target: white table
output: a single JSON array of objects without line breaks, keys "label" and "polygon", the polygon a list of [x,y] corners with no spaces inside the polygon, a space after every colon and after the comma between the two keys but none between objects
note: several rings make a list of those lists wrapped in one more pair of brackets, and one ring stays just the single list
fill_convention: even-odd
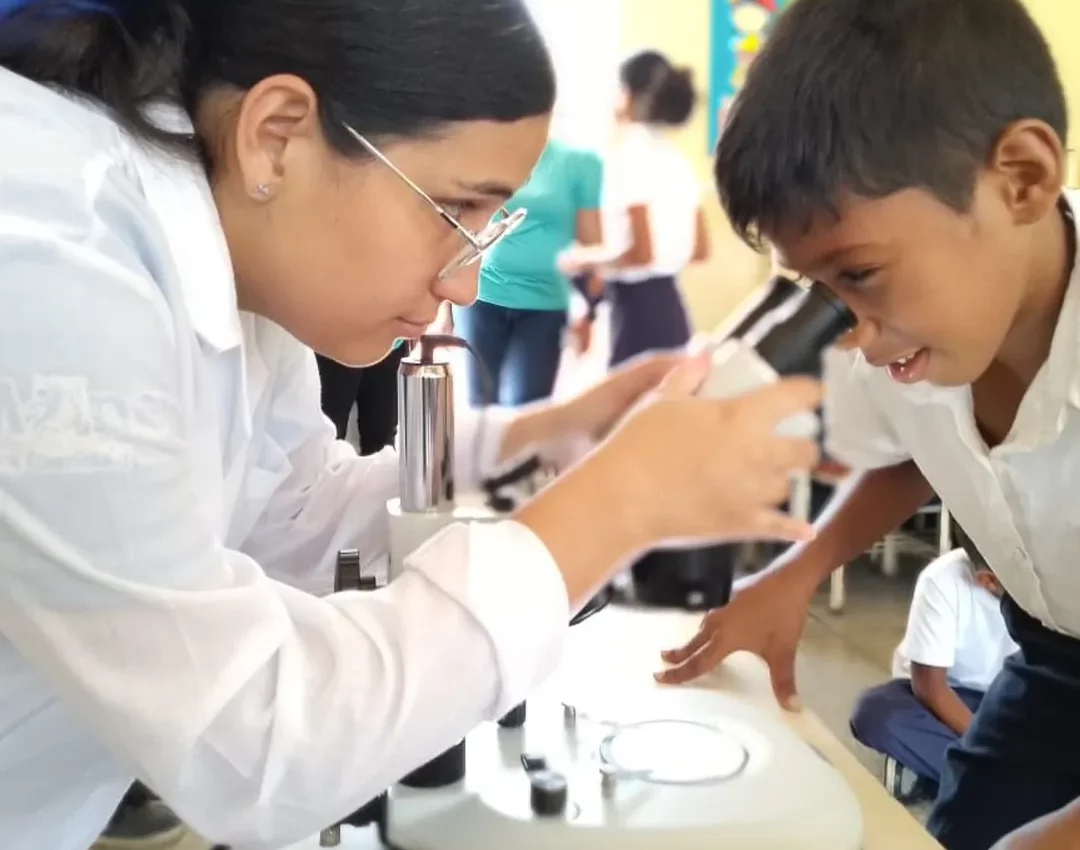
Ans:
[{"label": "white table", "polygon": [[[796,732],[828,759],[847,781],[861,805],[865,832],[865,850],[941,850],[940,846],[908,812],[886,792],[880,781],[869,773],[809,709],[797,714],[783,714],[774,701],[765,664],[753,656],[744,653],[733,656],[715,673],[699,682],[696,687],[717,688],[746,700],[763,710],[782,714]],[[660,667],[659,650],[679,645],[693,633],[700,619],[695,615],[672,612],[640,611],[610,608],[573,630],[564,662],[551,687],[572,688],[576,682],[595,684],[598,679],[610,680],[614,689],[624,683],[632,687],[650,682],[652,673]],[[341,850],[381,850],[373,830],[344,830]],[[292,850],[316,850],[318,842],[313,840],[295,846]]]}]

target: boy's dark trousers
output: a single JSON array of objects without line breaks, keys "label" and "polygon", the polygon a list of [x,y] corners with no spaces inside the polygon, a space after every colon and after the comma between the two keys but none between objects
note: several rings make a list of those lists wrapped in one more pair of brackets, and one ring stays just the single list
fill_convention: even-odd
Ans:
[{"label": "boy's dark trousers", "polygon": [[1009,632],[1022,649],[1006,661],[1005,666],[987,692],[965,737],[947,750],[938,799],[928,822],[928,829],[947,850],[988,850],[1001,838],[1029,822],[1060,809],[1080,797],[1080,640],[1049,631],[1006,597],[1001,606]]},{"label": "boy's dark trousers", "polygon": [[[946,749],[958,740],[958,734],[948,727],[920,702],[908,679],[896,679],[863,692],[850,719],[850,728],[854,738],[865,746],[894,759],[901,765],[936,786],[939,782]],[[982,692],[965,688],[953,688],[956,694],[972,712],[976,711],[983,697]]]}]

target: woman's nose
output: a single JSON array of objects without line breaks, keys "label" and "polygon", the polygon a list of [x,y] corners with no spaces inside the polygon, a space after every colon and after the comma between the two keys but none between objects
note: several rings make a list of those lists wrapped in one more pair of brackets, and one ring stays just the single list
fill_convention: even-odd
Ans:
[{"label": "woman's nose", "polygon": [[437,281],[434,288],[434,294],[442,301],[448,301],[457,306],[469,306],[477,299],[480,263],[477,262],[456,270]]}]

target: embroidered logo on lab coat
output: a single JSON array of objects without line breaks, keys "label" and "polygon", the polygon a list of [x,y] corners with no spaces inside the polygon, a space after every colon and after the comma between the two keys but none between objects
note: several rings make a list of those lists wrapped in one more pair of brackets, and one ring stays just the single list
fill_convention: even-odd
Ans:
[{"label": "embroidered logo on lab coat", "polygon": [[28,393],[20,394],[18,385],[10,378],[0,378],[0,475],[117,471],[166,462],[183,450],[183,443],[174,435],[177,409],[172,399],[161,393],[142,392],[129,397],[91,391],[86,376],[35,375]]}]

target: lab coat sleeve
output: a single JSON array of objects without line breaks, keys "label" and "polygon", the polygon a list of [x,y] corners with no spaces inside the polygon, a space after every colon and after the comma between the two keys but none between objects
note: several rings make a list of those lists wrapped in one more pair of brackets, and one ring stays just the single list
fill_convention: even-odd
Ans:
[{"label": "lab coat sleeve", "polygon": [[[196,485],[197,440],[206,434],[191,402],[197,385],[189,356],[181,354],[182,327],[164,295],[119,236],[139,224],[125,219],[84,240],[58,233],[3,239],[4,272],[0,285],[0,444],[0,622],[4,636],[113,755],[163,796],[187,823],[213,840],[246,848],[278,847],[303,839],[354,810],[487,718],[495,718],[523,699],[558,663],[569,611],[564,583],[543,544],[524,528],[512,522],[447,529],[419,550],[393,586],[371,594],[347,593],[318,598],[270,579],[254,558],[223,546],[214,502]],[[105,215],[121,203],[106,197],[98,205]]]},{"label": "lab coat sleeve", "polygon": [[[265,431],[259,438],[267,464],[285,464],[289,472],[239,548],[259,562],[273,578],[318,595],[331,593],[337,554],[342,549],[357,549],[366,572],[377,575],[384,570],[388,550],[387,501],[398,494],[397,452],[391,447],[371,456],[360,457],[349,443],[337,439],[334,428],[321,411],[319,374],[313,353],[278,326],[261,320],[250,327],[249,342],[272,361],[274,374]],[[456,412],[455,469],[458,488],[466,490],[498,468],[497,459],[505,428],[516,413],[510,409],[493,407],[481,412],[460,408]]]},{"label": "lab coat sleeve", "polygon": [[868,366],[858,353],[828,348],[823,357],[823,373],[824,397],[823,406],[824,446],[827,454],[854,470],[864,471],[893,466],[909,460],[911,456],[890,424],[875,397]]}]

